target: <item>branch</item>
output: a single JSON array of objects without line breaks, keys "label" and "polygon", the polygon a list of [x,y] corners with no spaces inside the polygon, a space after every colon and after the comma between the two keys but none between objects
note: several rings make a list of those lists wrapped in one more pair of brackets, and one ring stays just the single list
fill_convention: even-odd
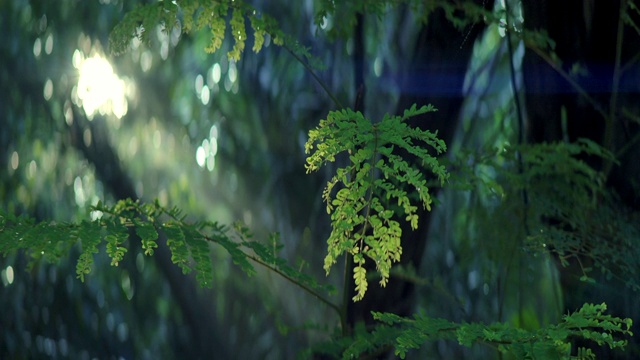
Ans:
[{"label": "branch", "polygon": [[246,257],[274,272],[282,277],[315,297],[323,303],[330,307],[337,312],[340,317],[342,318],[340,307],[329,300],[314,290],[304,284],[297,281],[286,274],[279,269],[265,262],[261,259],[253,255],[248,254],[243,251]]},{"label": "branch", "polygon": [[551,57],[538,47],[531,43],[525,43],[525,44],[546,62],[573,87],[592,106],[605,120],[609,118],[609,114],[607,114],[600,104],[592,97],[588,93],[583,87],[579,84],[551,58]]}]

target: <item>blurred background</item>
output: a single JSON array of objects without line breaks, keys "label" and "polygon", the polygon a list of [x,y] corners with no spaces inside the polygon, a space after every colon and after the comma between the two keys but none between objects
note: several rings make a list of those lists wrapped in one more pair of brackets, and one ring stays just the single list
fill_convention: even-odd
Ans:
[{"label": "blurred background", "polygon": [[[112,57],[107,46],[109,33],[129,10],[146,1],[44,1],[6,0],[0,2],[0,203],[4,211],[32,216],[39,220],[65,222],[89,219],[88,208],[99,200],[111,204],[118,199],[138,198],[180,208],[193,219],[206,219],[228,224],[241,219],[259,238],[278,231],[285,246],[281,255],[301,269],[341,289],[340,265],[326,278],[322,266],[330,224],[320,197],[331,170],[307,176],[304,168],[306,133],[337,106],[297,60],[268,39],[259,55],[247,50],[239,62],[228,61],[229,41],[214,55],[203,52],[211,39],[208,30],[186,35],[178,27],[168,33],[151,28],[149,45],[134,40],[128,53]],[[111,267],[104,253],[97,255],[94,270],[83,284],[75,277],[76,250],[58,264],[34,263],[20,253],[0,259],[0,358],[168,358],[292,358],[304,348],[330,338],[340,321],[330,308],[273,274],[263,271],[249,279],[234,266],[223,250],[214,248],[214,288],[201,290],[192,276],[184,276],[165,250],[147,258],[133,241],[120,267]],[[503,27],[479,24],[456,30],[440,10],[431,14],[426,24],[409,5],[386,9],[383,16],[357,14],[358,26],[345,26],[339,12],[318,28],[312,22],[319,5],[312,1],[248,1],[277,19],[285,33],[292,35],[327,67],[317,73],[343,105],[355,107],[358,86],[365,84],[364,98],[357,106],[371,119],[380,119],[384,113],[397,113],[414,103],[432,103],[439,111],[415,122],[439,132],[454,154],[462,148],[500,147],[520,140],[509,66],[514,63],[518,92],[527,87],[527,138],[533,142],[575,139],[583,135],[598,141],[602,131],[597,115],[542,59],[532,57],[515,38],[510,51]],[[364,301],[350,307],[352,321],[370,321],[369,311],[392,311],[405,316],[421,308],[430,315],[457,321],[506,321],[532,329],[558,320],[561,315],[585,302],[607,302],[615,315],[638,319],[638,296],[618,281],[587,285],[578,281],[575,269],[561,270],[550,256],[522,252],[514,239],[523,234],[516,221],[503,213],[496,215],[497,200],[485,191],[437,191],[439,202],[431,214],[424,214],[418,232],[406,232],[404,278],[393,279],[384,293],[373,284]],[[598,12],[592,0],[539,6],[512,1],[515,23],[548,28],[561,54],[595,71],[583,80],[599,99],[608,99],[615,52],[615,34],[607,29],[620,18],[616,6]],[[608,185],[620,193],[619,210],[636,220],[639,208],[638,119],[632,99],[638,94],[638,68],[634,60],[620,82],[620,101],[631,116],[616,128],[615,145],[621,152],[621,164],[611,172]],[[494,350],[480,345],[467,350],[452,342],[435,342],[410,355],[420,358],[496,357]],[[631,29],[622,58],[631,60],[638,49],[638,35]],[[568,22],[554,14],[565,11],[587,15]],[[476,171],[491,179],[494,169],[482,168]],[[637,231],[632,229],[625,239],[637,243]],[[638,356],[637,340],[628,355]],[[492,10],[494,2],[476,2]],[[332,28],[342,36],[329,37]],[[340,303],[340,291],[331,300]]]}]

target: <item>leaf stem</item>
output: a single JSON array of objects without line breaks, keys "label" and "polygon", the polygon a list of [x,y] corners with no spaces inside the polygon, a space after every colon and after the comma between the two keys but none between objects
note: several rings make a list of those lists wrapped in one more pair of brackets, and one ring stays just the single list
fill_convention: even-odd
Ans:
[{"label": "leaf stem", "polygon": [[588,92],[580,85],[547,54],[542,50],[538,47],[528,42],[527,46],[532,50],[546,62],[578,92],[605,120],[609,116],[602,107],[601,104],[588,94]]},{"label": "leaf stem", "polygon": [[296,60],[302,64],[316,81],[323,89],[335,104],[338,108],[342,109],[345,107],[341,103],[336,97],[329,89],[327,85],[319,77],[313,70],[310,65],[299,56],[285,43],[282,47],[287,50]]},{"label": "leaf stem", "polygon": [[302,283],[297,281],[286,274],[279,269],[265,262],[259,258],[253,255],[248,254],[243,251],[243,252],[248,259],[252,260],[257,263],[274,272],[290,282],[295,285],[299,287],[325,304],[337,312],[340,317],[342,322],[342,312],[339,306],[335,304],[311,288],[306,285]]}]

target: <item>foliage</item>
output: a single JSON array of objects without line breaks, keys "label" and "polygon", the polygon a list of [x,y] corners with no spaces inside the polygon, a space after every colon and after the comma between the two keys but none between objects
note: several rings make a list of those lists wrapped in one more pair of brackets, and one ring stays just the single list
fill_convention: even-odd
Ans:
[{"label": "foliage", "polygon": [[[564,142],[509,146],[503,149],[488,151],[483,155],[462,152],[451,166],[456,169],[452,176],[452,186],[464,190],[476,189],[485,195],[485,200],[476,211],[482,214],[480,223],[493,227],[495,222],[489,220],[506,218],[506,214],[518,214],[526,231],[524,235],[526,249],[536,252],[549,252],[555,254],[563,266],[568,266],[571,260],[577,261],[583,273],[582,281],[594,282],[589,274],[593,267],[599,268],[608,278],[619,277],[630,289],[639,290],[640,285],[635,274],[640,265],[638,261],[640,254],[630,239],[638,238],[640,231],[628,212],[622,209],[614,196],[605,190],[604,175],[591,167],[584,159],[600,159],[615,162],[614,154],[589,139],[580,139],[574,143]],[[488,228],[486,233],[480,230],[478,237],[487,237],[493,230]],[[582,265],[583,259],[589,259],[593,265]],[[523,203],[522,193],[526,193],[526,204]],[[495,176],[486,176],[487,172]]]},{"label": "foliage", "polygon": [[[269,35],[275,45],[284,46],[298,58],[313,68],[323,68],[322,64],[318,59],[311,56],[310,49],[301,45],[289,35],[284,33],[279,27],[278,23],[273,17],[261,13],[250,5],[242,1],[225,0],[219,1],[183,0],[179,1],[160,1],[155,3],[142,5],[127,13],[120,23],[114,28],[109,38],[110,50],[115,54],[121,54],[127,50],[132,38],[137,38],[144,42],[149,43],[149,30],[159,26],[167,33],[171,32],[174,28],[179,28],[188,33],[197,31],[207,28],[211,31],[211,43],[203,49],[210,54],[222,48],[223,41],[226,37],[227,22],[230,26],[231,37],[234,41],[233,48],[226,54],[230,60],[239,61],[244,50],[247,38],[245,18],[248,18],[253,32],[254,43],[251,49],[256,53],[260,51],[265,43],[265,37]],[[227,18],[231,10],[231,19]]]},{"label": "foliage", "polygon": [[[444,319],[430,317],[422,313],[415,314],[410,318],[401,317],[391,313],[372,312],[378,322],[371,332],[361,328],[356,329],[353,336],[316,347],[315,351],[342,359],[356,358],[366,353],[371,354],[392,347],[395,355],[404,359],[409,351],[420,348],[424,343],[442,340],[455,341],[464,347],[471,347],[477,344],[484,344],[496,348],[499,352],[512,355],[516,359],[571,359],[571,339],[576,337],[595,342],[600,346],[605,345],[612,349],[625,347],[628,342],[621,337],[634,335],[631,330],[632,323],[631,319],[622,319],[606,314],[606,305],[585,304],[578,311],[565,315],[559,323],[551,325],[535,330],[516,328],[504,323],[485,324],[481,323],[457,323]],[[589,349],[580,349],[576,359],[588,359]]]},{"label": "foliage", "polygon": [[613,349],[626,346],[627,340],[617,340],[616,337],[634,334],[630,331],[633,322],[629,319],[621,319],[604,313],[607,308],[605,304],[595,305],[586,303],[580,310],[564,316],[559,324],[550,325],[534,331],[530,331],[520,328],[515,328],[503,323],[496,323],[489,325],[478,323],[466,323],[458,324],[442,319],[436,319],[417,313],[410,319],[399,317],[393,314],[373,312],[374,317],[385,325],[380,326],[372,333],[381,332],[386,333],[385,337],[394,339],[395,354],[403,358],[408,351],[419,347],[427,341],[446,340],[455,340],[461,345],[469,347],[476,343],[484,343],[496,347],[500,352],[514,355],[516,359],[540,358],[549,359],[566,359],[570,357],[571,351],[570,338],[577,336],[595,342],[600,346],[605,345]]},{"label": "foliage", "polygon": [[69,249],[77,243],[81,244],[82,250],[76,269],[77,277],[83,281],[92,270],[94,254],[98,252],[101,244],[106,243],[105,251],[111,259],[111,265],[116,266],[123,258],[127,248],[122,246],[129,236],[129,230],[134,230],[140,239],[145,255],[153,255],[160,233],[166,234],[168,246],[172,253],[171,261],[181,268],[184,274],[195,270],[197,280],[203,286],[212,287],[213,269],[210,244],[217,244],[226,250],[234,263],[250,276],[256,273],[252,261],[278,273],[309,291],[333,292],[333,287],[320,284],[313,278],[288,265],[286,261],[278,256],[281,246],[278,234],[272,234],[266,243],[251,240],[252,234],[244,225],[237,223],[230,227],[207,221],[189,222],[178,208],[166,209],[157,202],[144,204],[129,199],[118,201],[112,208],[99,203],[92,208],[96,220],[79,222],[78,224],[45,222],[35,223],[34,219],[24,216],[18,217],[12,214],[0,213],[0,253],[6,254],[23,249],[33,258],[55,261],[67,255]]},{"label": "foliage", "polygon": [[[336,161],[336,157],[345,151],[349,156],[349,165],[338,168],[323,192],[327,213],[331,215],[332,230],[328,240],[328,250],[324,262],[324,268],[327,273],[340,255],[347,252],[353,257],[356,293],[353,299],[357,301],[362,299],[368,287],[365,265],[367,256],[373,261],[381,277],[380,283],[383,287],[387,284],[392,262],[398,262],[402,253],[401,237],[403,232],[394,217],[396,210],[383,204],[396,201],[401,213],[414,231],[418,226],[417,206],[400,184],[408,184],[414,189],[420,204],[430,211],[431,200],[424,170],[432,172],[443,185],[447,177],[445,169],[429,151],[432,147],[438,155],[446,150],[446,144],[431,132],[409,127],[405,121],[411,117],[436,110],[431,106],[424,106],[418,109],[415,104],[405,112],[403,116],[385,116],[379,123],[373,124],[360,113],[349,109],[330,112],[326,120],[321,120],[319,127],[309,132],[309,139],[305,146],[306,153],[312,153],[307,159],[306,172],[317,171],[323,163]],[[420,158],[420,164],[410,164],[396,152],[401,149]],[[339,182],[343,186],[332,196],[333,190]]]},{"label": "foliage", "polygon": [[327,28],[327,21],[331,24],[327,29],[327,34],[331,39],[348,37],[357,22],[357,14],[364,14],[374,15],[380,18],[392,8],[397,7],[404,3],[410,8],[412,13],[423,23],[427,23],[430,15],[437,10],[441,10],[447,19],[458,29],[462,31],[475,24],[482,22],[497,22],[498,19],[494,13],[485,9],[482,5],[477,4],[472,1],[454,1],[442,0],[430,1],[410,0],[406,1],[386,0],[352,1],[347,0],[337,1],[324,0],[317,2],[317,7],[314,18],[314,23],[320,28]]},{"label": "foliage", "polygon": [[[414,231],[418,226],[418,205],[431,210],[432,198],[429,190],[432,185],[445,186],[450,174],[437,156],[447,151],[445,143],[432,132],[409,127],[408,118],[436,111],[432,105],[418,108],[415,104],[401,116],[386,115],[376,123],[349,109],[331,111],[310,134],[304,150],[309,154],[306,166],[307,173],[317,171],[328,163],[347,164],[337,167],[322,194],[332,227],[324,263],[326,274],[343,253],[354,262],[355,301],[363,299],[368,287],[366,257],[374,263],[383,287],[388,283],[393,263],[400,260],[402,253],[402,232],[397,218],[401,215]],[[495,156],[484,156],[480,165],[494,169],[496,177],[476,177],[473,166],[464,158],[457,167],[475,176],[457,178],[461,182],[452,184],[468,190],[474,181],[487,187],[500,198],[494,208],[517,206],[526,231],[528,249],[555,253],[564,266],[571,259],[589,258],[609,276],[620,275],[631,288],[640,288],[634,275],[640,258],[629,239],[638,237],[638,229],[624,221],[605,202],[613,200],[603,191],[604,177],[584,160],[593,157],[615,163],[614,155],[588,139],[573,143],[520,145],[497,150]],[[36,222],[29,217],[0,212],[0,252],[4,255],[23,249],[34,259],[59,260],[77,243],[82,247],[75,274],[83,281],[94,265],[93,258],[103,247],[114,267],[122,262],[127,252],[126,242],[133,233],[139,238],[145,255],[153,255],[161,237],[165,237],[172,261],[186,274],[194,270],[200,285],[211,287],[214,279],[211,245],[223,247],[234,263],[250,276],[256,273],[255,262],[291,281],[343,315],[338,307],[322,295],[334,290],[291,266],[277,254],[282,247],[278,234],[272,234],[267,241],[254,241],[250,230],[239,222],[230,227],[207,221],[188,221],[178,208],[168,209],[156,202],[147,204],[123,199],[111,207],[99,203],[92,208],[92,221],[73,223]],[[517,358],[568,358],[571,354],[570,338],[578,337],[614,348],[624,348],[627,340],[617,340],[619,336],[631,336],[632,320],[605,315],[606,305],[585,304],[579,311],[564,316],[560,323],[533,330],[512,327],[506,323],[460,323],[419,314],[406,318],[390,313],[372,313],[379,324],[372,330],[358,326],[351,336],[336,336],[331,346],[314,350],[348,358],[393,347],[400,358],[427,341],[454,340],[467,348],[476,343],[485,343]],[[178,26],[187,33],[209,28],[213,36],[205,51],[214,52],[221,48],[229,24],[234,44],[227,57],[237,62],[244,50],[247,37],[245,19],[249,18],[254,38],[253,51],[260,52],[268,35],[276,45],[284,45],[300,60],[318,67],[310,52],[280,30],[275,20],[241,1],[206,2],[185,0],[142,5],[128,13],[110,36],[112,52],[124,52],[133,36],[148,42],[148,32],[159,24],[168,32]],[[315,18],[318,25],[335,15],[337,35],[353,27],[356,13],[371,12],[379,16],[395,1],[365,2],[322,1]],[[461,29],[481,19],[496,20],[482,8],[470,2],[409,2],[420,10],[424,22],[433,9],[441,9],[455,26]],[[553,47],[553,42],[542,32],[523,34],[530,46]],[[590,358],[594,355],[587,349],[579,349],[577,358]],[[402,155],[409,153],[419,160],[411,164]],[[584,279],[588,280],[589,267],[583,266]]]}]

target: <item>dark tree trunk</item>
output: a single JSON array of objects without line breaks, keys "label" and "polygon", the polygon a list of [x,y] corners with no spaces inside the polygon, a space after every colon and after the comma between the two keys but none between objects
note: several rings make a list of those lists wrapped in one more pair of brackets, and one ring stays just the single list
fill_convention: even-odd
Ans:
[{"label": "dark tree trunk", "polygon": [[[419,116],[411,120],[411,126],[438,132],[439,137],[450,144],[458,122],[458,117],[463,99],[462,89],[475,38],[485,28],[481,25],[477,25],[462,33],[445,18],[443,11],[437,10],[430,15],[428,24],[422,27],[418,36],[413,57],[406,60],[405,71],[402,75],[401,94],[397,107],[397,113],[401,113],[415,103],[419,106],[433,104],[439,111]],[[415,298],[415,284],[392,276],[387,286],[383,288],[375,281],[371,282],[363,301],[350,304],[348,321],[351,326],[360,321],[370,324],[374,322],[370,311],[392,312],[401,316],[409,316],[414,312]],[[431,218],[430,213],[419,207],[420,224],[417,230],[413,231],[403,218],[399,219],[402,229],[402,241],[403,251],[401,264],[419,269],[427,242],[427,234]],[[433,191],[431,196],[436,196],[438,191]],[[417,161],[411,158],[407,155],[408,161]]]}]

